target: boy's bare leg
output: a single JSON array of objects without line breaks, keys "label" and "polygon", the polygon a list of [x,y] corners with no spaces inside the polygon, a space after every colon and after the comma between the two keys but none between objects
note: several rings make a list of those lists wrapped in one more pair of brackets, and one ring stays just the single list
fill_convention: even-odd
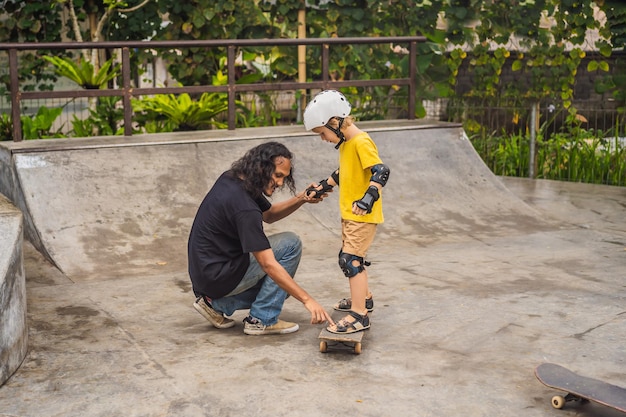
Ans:
[{"label": "boy's bare leg", "polygon": [[[361,315],[366,315],[368,311],[365,304],[365,300],[368,295],[370,295],[368,288],[368,278],[367,271],[365,270],[349,279],[350,290],[352,305],[351,310]],[[354,322],[356,319],[352,316],[348,314],[342,320],[349,322]],[[329,327],[336,329],[337,325],[334,325]]]},{"label": "boy's bare leg", "polygon": [[[350,286],[350,290],[352,302],[352,311],[354,311],[361,315],[367,315],[367,310],[365,304],[365,300],[368,294],[368,278],[367,271],[364,270],[353,277],[349,279]],[[354,321],[353,317],[350,321]]]}]

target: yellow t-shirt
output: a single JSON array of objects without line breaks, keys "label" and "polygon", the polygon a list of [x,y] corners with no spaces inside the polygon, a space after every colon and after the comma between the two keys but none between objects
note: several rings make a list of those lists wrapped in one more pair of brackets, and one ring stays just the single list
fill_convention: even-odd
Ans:
[{"label": "yellow t-shirt", "polygon": [[352,205],[354,201],[361,199],[368,188],[372,174],[370,168],[375,165],[382,163],[376,145],[367,133],[362,132],[342,144],[339,150],[339,198],[340,212],[342,219],[351,220],[367,223],[373,223],[378,224],[384,221],[382,206],[382,189],[379,200],[374,203],[371,213],[361,216],[352,214]]}]

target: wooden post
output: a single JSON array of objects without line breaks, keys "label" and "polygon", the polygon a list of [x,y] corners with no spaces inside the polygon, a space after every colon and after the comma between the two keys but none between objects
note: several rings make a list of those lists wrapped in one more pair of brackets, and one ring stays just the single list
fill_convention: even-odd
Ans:
[{"label": "wooden post", "polygon": [[122,50],[122,83],[123,99],[124,121],[124,136],[132,136],[132,117],[133,113],[131,101],[132,93],[130,80],[131,76],[130,65],[130,53],[128,47],[124,47]]},{"label": "wooden post", "polygon": [[21,94],[19,88],[17,49],[9,49],[9,67],[10,75],[12,120],[13,128],[13,141],[18,142],[23,139],[23,134],[21,124],[21,102],[20,104]]},{"label": "wooden post", "polygon": [[528,177],[532,179],[536,178],[537,167],[536,154],[536,135],[539,130],[539,116],[540,104],[537,102],[532,105],[530,119],[530,128],[529,161],[529,172]]},{"label": "wooden post", "polygon": [[228,130],[235,130],[236,126],[236,88],[235,71],[236,49],[235,45],[230,44],[232,45],[228,45],[227,54],[228,90]]},{"label": "wooden post", "polygon": [[[298,45],[298,80],[301,84],[306,82],[306,45]],[[306,0],[302,0],[301,7],[298,12],[298,39],[306,39]],[[297,122],[302,122],[303,118],[303,112],[307,101],[306,90],[300,90],[301,96],[298,103]]]}]

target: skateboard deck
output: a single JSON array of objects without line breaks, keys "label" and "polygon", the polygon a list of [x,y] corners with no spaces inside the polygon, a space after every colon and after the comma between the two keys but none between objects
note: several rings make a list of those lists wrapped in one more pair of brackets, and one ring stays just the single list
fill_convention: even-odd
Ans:
[{"label": "skateboard deck", "polygon": [[544,363],[535,368],[535,375],[540,382],[547,386],[567,393],[565,396],[555,395],[551,401],[553,407],[559,409],[563,407],[566,402],[587,400],[592,401],[617,410],[626,413],[626,389],[612,384],[595,379],[579,375],[561,366],[550,363]]},{"label": "skateboard deck", "polygon": [[[336,350],[350,350],[356,354],[360,354],[362,350],[362,341],[364,334],[367,330],[346,334],[340,334],[329,332],[324,325],[318,337],[320,340],[320,352],[325,353],[329,351],[329,349]],[[338,319],[332,318],[336,320]]]}]

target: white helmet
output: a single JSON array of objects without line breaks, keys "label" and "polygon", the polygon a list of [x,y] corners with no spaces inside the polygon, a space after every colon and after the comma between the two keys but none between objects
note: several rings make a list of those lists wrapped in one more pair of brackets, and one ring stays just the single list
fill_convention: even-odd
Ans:
[{"label": "white helmet", "polygon": [[337,117],[343,119],[349,115],[351,110],[351,106],[347,99],[341,92],[334,90],[326,90],[317,94],[309,103],[305,109],[303,117],[305,129],[308,131],[318,127],[325,126],[332,118]]}]

